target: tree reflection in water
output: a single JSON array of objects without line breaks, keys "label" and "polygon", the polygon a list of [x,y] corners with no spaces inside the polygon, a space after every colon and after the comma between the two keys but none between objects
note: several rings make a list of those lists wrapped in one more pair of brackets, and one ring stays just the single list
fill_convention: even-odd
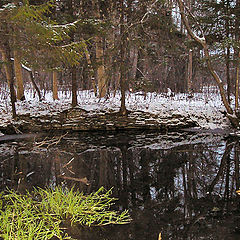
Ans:
[{"label": "tree reflection in water", "polygon": [[[160,231],[164,239],[239,239],[240,224],[238,225],[240,214],[239,199],[235,193],[239,186],[239,142],[212,137],[210,142],[193,144],[182,142],[187,139],[184,134],[180,136],[178,146],[164,147],[159,143],[163,140],[156,134],[135,134],[123,133],[121,134],[104,136],[96,134],[74,134],[66,136],[58,145],[46,148],[32,149],[27,142],[7,143],[1,145],[0,166],[0,189],[2,190],[8,187],[24,191],[35,186],[43,187],[61,184],[65,187],[76,187],[88,194],[102,186],[109,190],[113,186],[113,194],[119,198],[119,209],[130,209],[133,222],[126,226],[115,226],[102,229],[80,231],[81,239],[156,239]],[[87,181],[81,181],[86,177]],[[174,141],[178,142],[177,136]],[[165,140],[169,138],[167,134]]]}]

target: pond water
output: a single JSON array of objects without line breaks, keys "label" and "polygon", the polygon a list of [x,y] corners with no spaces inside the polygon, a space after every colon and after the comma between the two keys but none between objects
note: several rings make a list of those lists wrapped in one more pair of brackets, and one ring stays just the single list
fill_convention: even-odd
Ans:
[{"label": "pond water", "polygon": [[133,220],[129,225],[86,229],[80,229],[71,233],[76,239],[121,240],[133,239],[138,240],[157,240],[161,231],[163,239],[240,239],[240,210],[239,197],[236,192],[239,187],[239,141],[226,139],[222,136],[205,133],[196,133],[182,132],[165,134],[150,132],[120,132],[116,133],[73,133],[44,136],[36,136],[30,135],[28,139],[5,141],[0,142],[0,189],[13,188],[23,192],[37,186],[42,187],[61,185],[69,187],[75,186],[87,194],[103,186],[107,189],[113,188],[113,195],[119,199],[116,206],[120,210],[129,209]]}]

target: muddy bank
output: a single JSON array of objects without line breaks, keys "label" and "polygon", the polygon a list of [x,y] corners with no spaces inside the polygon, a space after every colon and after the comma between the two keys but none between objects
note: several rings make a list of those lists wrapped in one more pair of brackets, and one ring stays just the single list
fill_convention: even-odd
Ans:
[{"label": "muddy bank", "polygon": [[141,111],[129,112],[127,116],[121,116],[116,112],[89,112],[79,108],[71,109],[49,115],[49,114],[38,116],[30,115],[32,114],[19,115],[17,121],[13,121],[0,125],[0,131],[5,134],[10,134],[22,132],[24,133],[55,130],[80,131],[106,131],[129,130],[150,130],[171,131],[179,130],[179,129],[195,127],[198,125],[197,122],[188,117],[177,114],[167,116],[161,116],[156,114],[148,113]]}]

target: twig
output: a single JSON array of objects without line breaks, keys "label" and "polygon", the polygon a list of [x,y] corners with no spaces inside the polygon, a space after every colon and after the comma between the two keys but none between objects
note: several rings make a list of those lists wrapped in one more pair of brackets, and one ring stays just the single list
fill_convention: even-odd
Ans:
[{"label": "twig", "polygon": [[23,132],[22,132],[14,125],[12,125],[14,129],[17,134],[23,134]]},{"label": "twig", "polygon": [[67,176],[60,175],[57,177],[67,180],[69,180],[81,182],[87,185],[87,186],[90,185],[90,184],[87,178],[86,177],[82,178],[67,177]]},{"label": "twig", "polygon": [[153,8],[155,5],[159,0],[155,0],[157,1],[154,1],[150,7],[149,7],[147,11],[142,18],[140,22],[142,25],[144,21],[144,20]]},{"label": "twig", "polygon": [[63,164],[63,168],[64,168],[70,164],[74,159],[75,158],[73,158],[68,161],[70,162],[67,162],[64,166]]},{"label": "twig", "polygon": [[55,137],[49,140],[47,140],[47,136],[43,141],[39,142],[35,142],[35,148],[39,148],[45,145],[47,145],[46,147],[47,149],[52,146],[55,145],[57,145],[62,139],[64,137],[69,133],[67,132],[66,134],[62,135],[59,137]]}]

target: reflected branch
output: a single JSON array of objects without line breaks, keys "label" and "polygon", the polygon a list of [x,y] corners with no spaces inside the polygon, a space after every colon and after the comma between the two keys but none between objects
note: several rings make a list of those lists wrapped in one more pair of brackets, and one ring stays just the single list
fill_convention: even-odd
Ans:
[{"label": "reflected branch", "polygon": [[221,160],[221,162],[218,172],[216,176],[210,185],[208,191],[210,193],[212,193],[213,190],[215,185],[216,185],[221,176],[223,175],[225,166],[226,166],[227,160],[232,149],[234,145],[234,142],[231,142],[227,141],[225,150]]}]

